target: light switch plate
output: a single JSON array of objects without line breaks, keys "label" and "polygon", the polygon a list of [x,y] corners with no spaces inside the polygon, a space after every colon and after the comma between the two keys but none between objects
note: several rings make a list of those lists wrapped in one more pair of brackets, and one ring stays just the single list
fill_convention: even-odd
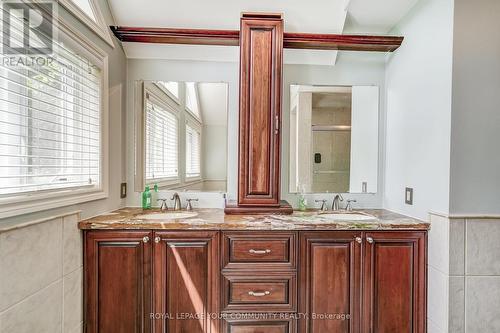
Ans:
[{"label": "light switch plate", "polygon": [[413,188],[406,187],[405,192],[405,203],[409,205],[413,205]]}]

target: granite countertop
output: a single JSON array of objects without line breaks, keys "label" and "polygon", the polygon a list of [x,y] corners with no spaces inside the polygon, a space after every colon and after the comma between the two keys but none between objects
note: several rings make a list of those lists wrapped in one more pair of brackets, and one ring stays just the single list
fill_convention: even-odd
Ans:
[{"label": "granite countertop", "polygon": [[[370,220],[350,220],[337,221],[326,218],[323,214],[330,214],[334,212],[320,212],[316,210],[304,211],[296,211],[291,215],[225,215],[223,209],[196,209],[190,212],[182,211],[182,213],[197,213],[195,217],[175,219],[147,219],[140,217],[149,214],[162,213],[159,209],[145,210],[138,208],[124,208],[104,214],[79,222],[79,228],[84,230],[105,229],[118,230],[122,229],[171,230],[427,230],[431,227],[429,223],[382,209],[370,210],[358,210],[354,212],[335,212],[344,214],[355,213],[373,216]],[[166,213],[173,213],[172,210]]]}]

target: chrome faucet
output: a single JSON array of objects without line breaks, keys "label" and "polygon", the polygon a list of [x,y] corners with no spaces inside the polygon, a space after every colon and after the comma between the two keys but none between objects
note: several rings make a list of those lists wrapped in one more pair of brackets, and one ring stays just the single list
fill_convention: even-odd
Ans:
[{"label": "chrome faucet", "polygon": [[171,199],[172,200],[174,200],[174,205],[173,209],[174,211],[178,211],[181,210],[181,204],[180,195],[179,197],[178,193],[174,193]]},{"label": "chrome faucet", "polygon": [[340,206],[340,202],[343,201],[343,198],[341,194],[337,194],[336,196],[335,194],[332,205],[332,210],[335,211],[339,211],[341,209]]}]

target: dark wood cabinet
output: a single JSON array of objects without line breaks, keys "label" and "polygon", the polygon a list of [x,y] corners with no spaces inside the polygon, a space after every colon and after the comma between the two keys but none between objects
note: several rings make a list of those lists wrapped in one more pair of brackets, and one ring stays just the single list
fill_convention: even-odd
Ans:
[{"label": "dark wood cabinet", "polygon": [[309,333],[333,332],[338,333],[422,333],[426,332],[425,322],[426,316],[426,275],[425,232],[352,232],[343,231],[339,232],[301,232],[300,245],[299,312],[307,314],[307,318],[301,318],[299,325],[299,333]]},{"label": "dark wood cabinet", "polygon": [[[186,333],[294,333],[426,333],[426,231],[420,231],[266,231],[130,231],[85,231],[85,333],[147,333],[151,332]],[[238,315],[259,314],[257,318]]]},{"label": "dark wood cabinet", "polygon": [[361,280],[361,248],[362,232],[328,232],[305,232],[300,235],[300,282],[299,287],[300,299],[299,312],[307,315],[307,317],[302,317],[299,323],[299,333],[319,333],[328,332],[342,333],[359,332],[361,296],[360,292]]},{"label": "dark wood cabinet", "polygon": [[85,290],[85,333],[142,333],[151,332],[151,321],[150,317],[151,309],[151,250],[150,241],[153,233],[146,231],[92,231],[86,233],[84,266]]},{"label": "dark wood cabinet", "polygon": [[154,294],[154,313],[168,315],[154,321],[155,332],[181,333],[185,332],[194,333],[219,333],[219,318],[212,316],[218,312],[219,304],[219,237],[217,232],[204,231],[191,232],[155,232],[154,237],[154,262],[153,266]]},{"label": "dark wood cabinet", "polygon": [[280,203],[280,143],[282,64],[283,36],[283,21],[281,15],[263,15],[243,14],[241,19],[240,46],[240,115],[239,178],[238,205],[273,206],[278,207]]},{"label": "dark wood cabinet", "polygon": [[422,333],[426,332],[426,247],[426,234],[422,232],[370,232],[365,235],[365,245],[363,275],[364,279],[363,288],[363,325],[362,332],[373,333],[379,332],[410,333]]}]

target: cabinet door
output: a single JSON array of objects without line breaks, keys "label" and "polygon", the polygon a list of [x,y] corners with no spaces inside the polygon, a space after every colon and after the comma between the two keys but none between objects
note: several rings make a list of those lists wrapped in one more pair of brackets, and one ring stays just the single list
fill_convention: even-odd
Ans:
[{"label": "cabinet door", "polygon": [[374,232],[365,234],[366,244],[364,256],[363,332],[370,333],[425,333],[426,303],[425,287],[426,283],[426,272],[425,233],[417,232]]},{"label": "cabinet door", "polygon": [[128,333],[151,332],[151,322],[150,318],[151,306],[151,233],[144,231],[93,231],[85,233],[85,311],[86,315],[85,332],[90,333]]},{"label": "cabinet door", "polygon": [[154,270],[153,274],[154,284],[154,306],[155,318],[154,322],[155,332],[182,333],[186,332],[193,333],[219,333],[218,318],[211,316],[219,310],[219,251],[218,247],[219,239],[217,232],[189,231],[187,232],[155,232],[154,237]]},{"label": "cabinet door", "polygon": [[299,332],[306,333],[342,333],[359,332],[360,299],[361,245],[361,232],[327,232],[304,232],[300,234],[300,255],[299,312],[306,315],[299,321]]},{"label": "cabinet door", "polygon": [[240,31],[240,107],[239,170],[238,205],[243,206],[272,206],[276,207],[280,205],[279,191],[280,187],[280,141],[282,66],[283,34],[283,22],[281,15],[265,14],[243,14]]}]

